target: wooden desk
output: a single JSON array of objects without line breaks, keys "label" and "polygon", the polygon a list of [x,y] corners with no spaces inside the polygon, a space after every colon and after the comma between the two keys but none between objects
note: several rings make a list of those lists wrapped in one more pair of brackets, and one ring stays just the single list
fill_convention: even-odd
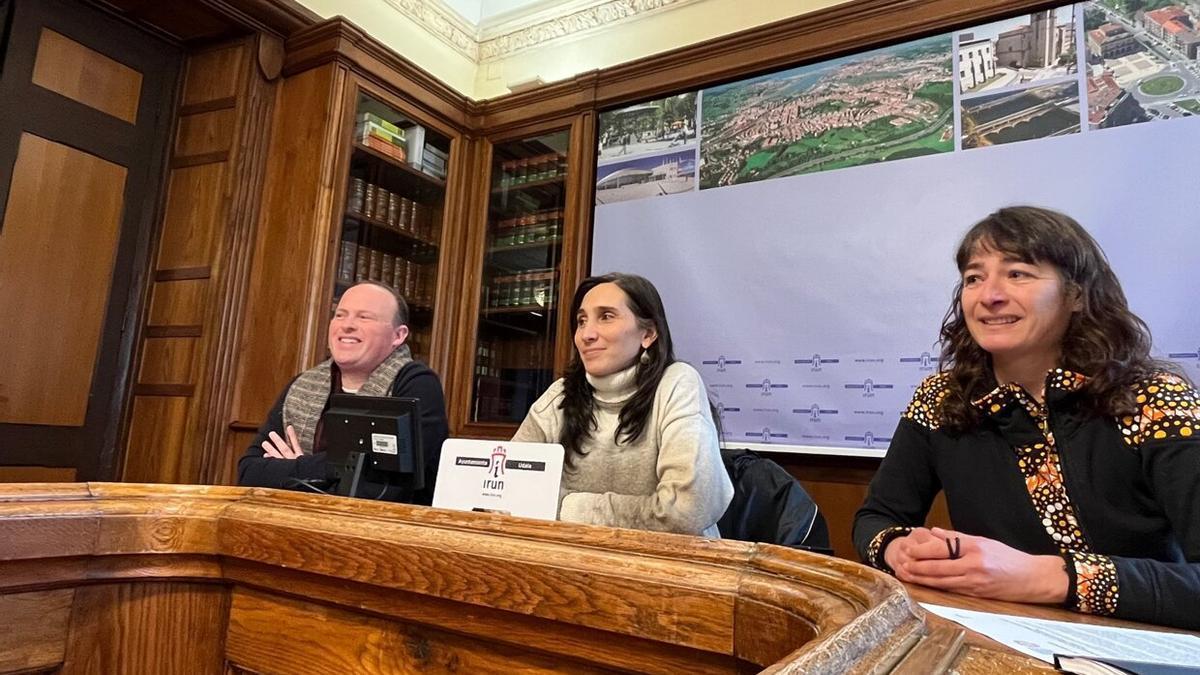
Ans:
[{"label": "wooden desk", "polygon": [[0,672],[259,674],[441,672],[516,672],[801,673],[931,672],[904,666],[913,652],[937,659],[942,650],[898,581],[853,562],[772,546],[523,519],[260,489],[112,484],[0,485]]},{"label": "wooden desk", "polygon": [[[1077,623],[1199,635],[1189,631],[1073,612],[1059,607],[1025,604],[983,599],[946,592],[914,584],[904,584],[913,601],[986,612]],[[960,671],[966,673],[1034,673],[1057,672],[1049,664],[1027,656],[981,634],[967,629],[956,623],[926,612],[926,623],[934,634],[946,631],[961,633],[962,653],[957,662]]]},{"label": "wooden desk", "polygon": [[[919,610],[903,585],[881,572],[844,560],[774,546],[532,520],[260,489],[112,484],[0,484],[0,673],[298,674],[303,673],[486,672],[829,673],[1044,673],[1046,666]],[[1115,624],[1058,610],[980,601],[912,587],[915,599],[957,606]]]}]

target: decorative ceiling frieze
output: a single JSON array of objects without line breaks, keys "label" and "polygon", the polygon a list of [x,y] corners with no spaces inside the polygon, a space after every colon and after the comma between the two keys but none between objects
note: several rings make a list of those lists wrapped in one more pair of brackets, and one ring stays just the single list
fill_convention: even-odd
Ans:
[{"label": "decorative ceiling frieze", "polygon": [[479,44],[477,36],[477,28],[464,19],[442,0],[382,0],[388,5],[449,46],[474,62],[479,63]]},{"label": "decorative ceiling frieze", "polygon": [[479,60],[483,62],[506,57],[515,53],[561,40],[578,37],[610,28],[616,24],[643,17],[663,10],[676,8],[702,0],[601,0],[588,7],[570,13],[537,22],[479,41]]},{"label": "decorative ceiling frieze", "polygon": [[499,21],[485,21],[479,26],[475,26],[442,0],[382,0],[386,4],[453,49],[476,63],[492,61],[551,43],[580,37],[659,12],[704,0],[577,0],[565,3],[540,3],[527,9],[511,13]]}]

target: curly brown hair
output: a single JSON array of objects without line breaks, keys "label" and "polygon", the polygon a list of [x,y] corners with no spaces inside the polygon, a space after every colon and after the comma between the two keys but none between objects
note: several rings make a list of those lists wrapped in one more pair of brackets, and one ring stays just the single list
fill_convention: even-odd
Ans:
[{"label": "curly brown hair", "polygon": [[[1147,324],[1129,310],[1126,297],[1100,246],[1077,221],[1064,214],[1037,207],[1019,206],[1000,209],[974,225],[961,241],[954,259],[961,274],[973,256],[981,250],[998,251],[1030,264],[1049,263],[1058,270],[1067,293],[1077,293],[1081,307],[1073,313],[1063,339],[1060,366],[1089,376],[1083,389],[1086,403],[1095,414],[1119,416],[1137,411],[1132,385],[1158,372],[1182,373],[1171,364],[1150,357],[1151,337]],[[996,387],[991,357],[971,336],[963,314],[961,279],[955,288],[951,304],[942,323],[940,370],[949,374],[949,389],[941,405],[940,416],[943,427],[952,432],[972,430],[981,420],[981,412],[970,403]]]}]

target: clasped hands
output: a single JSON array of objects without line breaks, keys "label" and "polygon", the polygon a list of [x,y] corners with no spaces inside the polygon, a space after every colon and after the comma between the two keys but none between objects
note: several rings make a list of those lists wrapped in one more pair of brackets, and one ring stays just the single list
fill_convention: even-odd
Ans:
[{"label": "clasped hands", "polygon": [[901,581],[919,584],[943,590],[979,597],[1018,602],[1047,603],[1063,603],[1067,596],[1069,579],[1061,557],[1054,555],[1030,555],[995,540],[944,529],[919,527],[906,536],[893,539],[884,551],[884,560]]}]

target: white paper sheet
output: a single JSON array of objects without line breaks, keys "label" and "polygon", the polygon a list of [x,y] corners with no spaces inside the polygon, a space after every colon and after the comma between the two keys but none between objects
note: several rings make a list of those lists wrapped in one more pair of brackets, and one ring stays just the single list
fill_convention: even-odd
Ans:
[{"label": "white paper sheet", "polygon": [[1046,620],[960,609],[921,602],[922,607],[932,613],[955,622],[1029,656],[1052,663],[1054,654],[1062,654],[1200,667],[1200,637],[1184,634],[1091,625],[1071,622]]}]

